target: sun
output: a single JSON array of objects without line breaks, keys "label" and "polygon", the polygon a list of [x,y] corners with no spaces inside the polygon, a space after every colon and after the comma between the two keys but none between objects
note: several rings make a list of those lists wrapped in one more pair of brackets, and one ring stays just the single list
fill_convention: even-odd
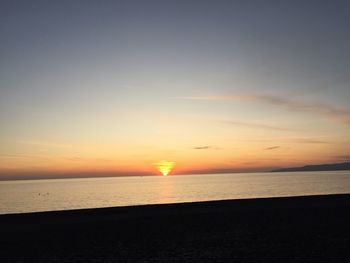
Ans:
[{"label": "sun", "polygon": [[163,160],[161,161],[160,161],[155,164],[159,172],[161,172],[163,176],[167,176],[172,170],[174,168],[175,162],[171,161]]}]

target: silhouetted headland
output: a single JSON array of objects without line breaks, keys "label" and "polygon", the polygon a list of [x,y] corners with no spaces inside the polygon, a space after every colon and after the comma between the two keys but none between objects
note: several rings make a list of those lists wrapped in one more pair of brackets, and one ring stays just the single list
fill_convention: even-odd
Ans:
[{"label": "silhouetted headland", "polygon": [[312,165],[308,165],[300,167],[283,168],[279,169],[272,170],[271,172],[285,172],[304,171],[329,171],[346,170],[350,170],[350,162],[345,162],[343,163],[328,164]]},{"label": "silhouetted headland", "polygon": [[0,226],[1,262],[202,262],[343,262],[350,262],[350,212],[350,194],[338,195],[255,199],[218,201],[190,203],[107,208],[21,214],[0,215]]}]

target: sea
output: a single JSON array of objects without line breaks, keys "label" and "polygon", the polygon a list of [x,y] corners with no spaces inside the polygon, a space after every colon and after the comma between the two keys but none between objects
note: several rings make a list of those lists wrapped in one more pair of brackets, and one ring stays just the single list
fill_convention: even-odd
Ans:
[{"label": "sea", "polygon": [[5,181],[0,181],[0,214],[23,213],[32,212],[106,207],[190,202],[216,200],[260,198],[265,197],[300,196],[310,195],[331,194],[350,193],[350,171],[325,171],[321,172],[242,173],[222,174],[160,176],[114,177],[67,179],[23,180]]}]

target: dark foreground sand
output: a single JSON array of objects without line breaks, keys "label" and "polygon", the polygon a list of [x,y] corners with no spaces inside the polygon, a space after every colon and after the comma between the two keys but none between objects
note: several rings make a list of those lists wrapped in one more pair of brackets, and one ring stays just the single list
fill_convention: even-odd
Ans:
[{"label": "dark foreground sand", "polygon": [[95,209],[0,216],[0,262],[281,262],[350,262],[350,195],[323,196],[220,201],[195,203]]}]

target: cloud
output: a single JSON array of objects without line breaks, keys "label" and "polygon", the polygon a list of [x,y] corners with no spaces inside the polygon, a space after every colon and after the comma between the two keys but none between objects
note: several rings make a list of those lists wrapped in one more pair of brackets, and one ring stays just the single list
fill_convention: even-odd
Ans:
[{"label": "cloud", "polygon": [[246,126],[244,127],[256,128],[272,130],[285,131],[297,131],[294,129],[292,129],[281,127],[270,125],[258,123],[246,122],[238,121],[228,120],[226,121],[222,121],[220,122],[233,125]]},{"label": "cloud", "polygon": [[49,159],[48,157],[43,155],[27,154],[0,154],[0,158],[13,159],[30,159],[34,158],[39,159],[45,159],[45,160]]},{"label": "cloud", "polygon": [[206,146],[200,146],[194,147],[191,149],[200,150],[204,150],[214,148],[212,146],[208,145]]},{"label": "cloud", "polygon": [[274,150],[280,148],[280,146],[270,146],[272,147],[268,147],[263,150]]},{"label": "cloud", "polygon": [[296,143],[314,144],[329,144],[330,142],[320,140],[308,139],[293,139],[292,141]]},{"label": "cloud", "polygon": [[251,97],[251,99],[260,102],[264,103],[278,106],[286,108],[292,110],[306,112],[328,117],[345,122],[345,123],[350,124],[350,109],[341,109],[329,104],[316,102],[306,101],[299,101],[273,96],[260,95],[258,96],[256,95]]},{"label": "cloud", "polygon": [[297,111],[305,112],[315,114],[333,119],[350,125],[350,109],[342,109],[326,103],[317,102],[313,101],[306,101],[296,100],[284,97],[280,97],[271,95],[247,94],[242,95],[211,96],[184,97],[184,99],[196,100],[219,101],[248,101],[255,102],[272,105],[290,110]]},{"label": "cloud", "polygon": [[104,162],[109,162],[113,161],[111,159],[99,158],[93,158],[77,157],[68,157],[64,159],[67,159],[65,160],[76,162],[74,161],[81,162],[87,162],[91,161]]},{"label": "cloud", "polygon": [[343,160],[350,161],[350,155],[341,155],[337,156],[334,156],[334,158]]},{"label": "cloud", "polygon": [[17,142],[17,143],[30,145],[46,147],[63,148],[70,147],[70,145],[64,144],[49,141],[45,141],[27,140],[20,140],[15,142]]},{"label": "cloud", "polygon": [[1,157],[6,158],[24,158],[31,157],[33,156],[27,155],[11,154],[0,154],[0,159]]}]

